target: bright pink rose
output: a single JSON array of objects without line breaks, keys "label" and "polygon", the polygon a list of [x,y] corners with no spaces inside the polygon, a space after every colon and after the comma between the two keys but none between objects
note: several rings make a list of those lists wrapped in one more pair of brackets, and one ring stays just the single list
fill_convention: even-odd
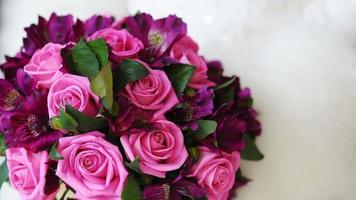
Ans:
[{"label": "bright pink rose", "polygon": [[184,138],[180,129],[174,123],[164,120],[158,120],[153,125],[155,129],[147,130],[142,129],[142,131],[132,134],[122,136],[120,139],[126,154],[128,158],[132,161],[137,157],[139,158],[140,168],[144,173],[159,177],[164,178],[167,172],[179,169],[184,163],[188,156],[187,150],[184,145]]},{"label": "bright pink rose", "polygon": [[119,30],[112,28],[106,28],[98,31],[92,34],[89,38],[89,40],[94,40],[99,38],[103,38],[106,42],[111,47],[111,51],[114,56],[114,59],[121,60],[125,58],[133,58],[143,47],[143,43],[139,40],[133,36],[127,31],[125,29]]},{"label": "bright pink rose", "polygon": [[36,51],[28,64],[24,66],[24,71],[33,77],[37,82],[37,87],[49,88],[54,81],[64,74],[61,70],[63,66],[62,63],[62,58],[60,52],[64,45],[49,43],[42,48]]},{"label": "bright pink rose", "polygon": [[84,200],[89,200],[110,199],[115,200],[119,199],[126,183],[128,173],[124,166],[122,156],[117,146],[114,145],[104,139],[104,135],[99,132],[95,131],[75,136],[60,138],[58,146],[58,151],[64,159],[59,161],[56,175],[76,191],[76,198]]},{"label": "bright pink rose", "polygon": [[213,82],[208,80],[208,76],[207,73],[208,69],[205,61],[202,57],[197,54],[198,52],[198,46],[190,37],[186,36],[185,36],[174,45],[171,51],[171,56],[179,60],[180,63],[188,64],[192,65],[196,67],[195,71],[191,79],[188,84],[189,87],[196,89],[200,89],[205,86],[211,87],[216,85]]},{"label": "bright pink rose", "polygon": [[55,196],[58,190],[57,190],[51,194],[45,194],[46,176],[48,169],[48,165],[46,164],[48,160],[48,153],[45,151],[35,153],[27,151],[25,148],[10,148],[6,150],[7,164],[9,171],[9,179],[12,187],[18,191],[22,199],[27,200],[52,200]]},{"label": "bright pink rose", "polygon": [[89,78],[70,74],[65,74],[55,81],[50,88],[48,95],[48,102],[47,100],[48,106],[49,116],[54,117],[59,115],[60,107],[63,107],[68,104],[72,106],[78,110],[94,117],[98,112],[98,105],[99,99],[92,91],[91,92]]},{"label": "bright pink rose", "polygon": [[189,172],[188,177],[193,177],[197,180],[199,185],[203,188],[207,190],[209,200],[225,200],[228,198],[230,189],[233,187],[235,179],[235,174],[238,169],[240,165],[240,155],[237,151],[230,154],[223,152],[215,152],[211,150],[206,147],[200,147],[200,158],[198,162],[191,168]]},{"label": "bright pink rose", "polygon": [[129,84],[125,87],[126,94],[133,104],[142,109],[147,110],[156,111],[154,118],[159,118],[157,117],[163,116],[164,112],[165,112],[175,106],[179,101],[172,86],[170,81],[167,76],[165,72],[161,70],[153,70],[148,67],[150,74],[143,79],[142,79]]}]

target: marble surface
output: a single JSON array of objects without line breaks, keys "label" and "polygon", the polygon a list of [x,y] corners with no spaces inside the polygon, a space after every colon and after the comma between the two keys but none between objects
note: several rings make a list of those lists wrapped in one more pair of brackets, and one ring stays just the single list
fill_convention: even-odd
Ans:
[{"label": "marble surface", "polygon": [[[55,1],[36,0],[25,8],[21,0],[4,0],[1,13],[0,56],[6,53],[15,53],[20,43],[19,37],[23,35],[22,28],[35,20],[35,15],[40,14],[47,16],[52,11],[63,13],[75,12],[81,17],[96,13],[111,13],[120,16],[127,12],[134,13],[139,10],[149,12],[158,17],[176,13],[188,23],[189,34],[200,43],[202,53],[209,59],[221,59],[225,65],[227,74],[237,74],[241,76],[243,85],[251,87],[264,129],[263,135],[257,142],[266,157],[262,162],[243,162],[242,167],[246,175],[255,180],[240,190],[238,200],[352,200],[356,198],[356,56],[356,1],[350,0],[228,0],[223,1],[211,0],[163,0],[97,1],[71,1],[67,0]],[[6,186],[0,193],[0,199],[18,199],[15,193]],[[12,15],[14,9],[19,15]]]}]

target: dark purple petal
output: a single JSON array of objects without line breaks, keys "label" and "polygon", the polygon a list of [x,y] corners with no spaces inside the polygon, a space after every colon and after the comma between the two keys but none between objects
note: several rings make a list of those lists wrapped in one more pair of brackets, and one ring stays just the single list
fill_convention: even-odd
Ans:
[{"label": "dark purple petal", "polygon": [[21,92],[26,96],[28,96],[32,94],[35,89],[36,83],[36,81],[21,69],[17,70],[16,78],[18,87]]},{"label": "dark purple petal", "polygon": [[48,170],[46,175],[46,179],[44,191],[46,195],[48,195],[52,194],[59,188],[60,182],[59,178],[56,174],[57,162],[52,160],[50,160],[46,163],[48,166]]},{"label": "dark purple petal", "polygon": [[197,126],[194,122],[197,120],[212,114],[214,106],[213,101],[214,93],[212,89],[208,89],[207,87],[204,87],[199,90],[192,96],[186,95],[182,96],[179,104],[172,109],[166,113],[166,117],[170,120],[183,126],[191,127],[193,130],[197,128]]},{"label": "dark purple petal", "polygon": [[146,200],[168,200],[170,195],[170,185],[168,184],[165,184],[161,185],[154,185],[146,187],[142,193],[143,199]]},{"label": "dark purple petal", "polygon": [[173,15],[168,16],[168,17],[156,20],[153,24],[148,34],[148,41],[150,48],[156,49],[155,50],[157,58],[158,57],[162,55],[170,49],[171,49],[172,45],[186,35],[187,31],[187,26],[182,20],[182,19],[174,15]]},{"label": "dark purple petal", "polygon": [[75,37],[74,41],[78,41],[83,38],[86,38],[87,36],[86,31],[86,27],[84,22],[78,19],[77,19],[76,23],[73,25],[74,39]]},{"label": "dark purple petal", "polygon": [[151,15],[145,13],[141,13],[134,16],[130,16],[124,19],[124,26],[128,29],[131,34],[140,40],[146,45],[144,46],[148,46],[148,34],[154,21]]},{"label": "dark purple petal", "polygon": [[88,36],[99,30],[109,27],[113,24],[114,20],[115,20],[114,17],[111,17],[99,15],[95,15],[93,16],[87,20],[85,22],[86,31],[86,35]]},{"label": "dark purple petal", "polygon": [[47,20],[40,16],[39,15],[38,24],[33,24],[29,26],[30,27],[25,28],[26,34],[27,32],[27,37],[23,39],[23,44],[22,52],[23,52],[27,55],[31,56],[38,49],[44,46],[49,40],[47,30]]},{"label": "dark purple petal", "polygon": [[71,15],[62,16],[58,16],[54,13],[53,13],[48,21],[48,25],[47,26],[49,41],[55,43],[65,44],[69,42],[70,41],[74,41],[75,37],[74,38],[73,25],[74,25],[73,16]]},{"label": "dark purple petal", "polygon": [[223,67],[221,62],[219,61],[209,61],[211,62],[207,62],[208,72],[208,80],[215,82],[216,84],[220,84],[222,82],[223,72]]},{"label": "dark purple petal", "polygon": [[11,111],[17,110],[22,107],[24,99],[22,95],[17,91],[11,83],[3,79],[0,79],[0,111],[6,112]]},{"label": "dark purple petal", "polygon": [[212,114],[213,109],[214,107],[213,102],[212,100],[214,96],[214,92],[213,89],[209,89],[206,87],[204,87],[200,89],[194,97],[194,98],[187,96],[187,101],[190,101],[193,106],[193,114],[194,112],[192,119],[195,120],[196,120],[209,115]]},{"label": "dark purple petal", "polygon": [[133,132],[137,131],[137,129],[142,129],[151,128],[152,124],[150,123],[153,117],[154,113],[155,112],[144,110],[142,109],[137,107],[128,100],[128,98],[120,94],[118,99],[119,105],[120,108],[125,108],[120,114],[117,118],[114,123],[114,130],[113,132],[119,135],[125,134],[129,134]]},{"label": "dark purple petal", "polygon": [[173,186],[174,190],[178,192],[181,195],[192,198],[202,198],[206,196],[207,195],[207,191],[191,181],[187,180],[181,180],[173,184]]},{"label": "dark purple petal", "polygon": [[233,117],[227,117],[219,121],[218,122],[218,126],[216,132],[216,137],[219,147],[224,150],[228,152],[237,151],[242,151],[245,147],[244,141],[243,139],[246,132],[246,123],[242,120],[241,120],[236,117],[232,116]]},{"label": "dark purple petal", "polygon": [[16,73],[18,69],[23,67],[24,66],[29,62],[30,58],[30,57],[22,53],[19,53],[14,57],[5,56],[5,63],[1,64],[0,67],[3,72],[5,77],[7,80],[12,82],[15,83],[16,77]]},{"label": "dark purple petal", "polygon": [[173,15],[168,16],[168,17],[156,20],[153,20],[152,16],[144,13],[141,13],[134,16],[127,17],[124,21],[123,26],[127,28],[130,33],[142,41],[145,47],[140,53],[140,57],[145,61],[151,63],[155,63],[154,67],[162,67],[163,61],[156,61],[161,57],[167,56],[174,43],[186,35],[187,31],[187,27],[185,23],[179,18]]},{"label": "dark purple petal", "polygon": [[22,109],[6,115],[2,114],[1,119],[2,125],[1,130],[4,134],[6,143],[8,147],[24,147],[33,151],[36,152],[47,149],[53,145],[63,134],[59,131],[55,131],[50,128],[48,123],[49,119],[47,107],[47,100],[46,102],[47,91],[39,91],[35,90],[31,95],[26,97]]}]

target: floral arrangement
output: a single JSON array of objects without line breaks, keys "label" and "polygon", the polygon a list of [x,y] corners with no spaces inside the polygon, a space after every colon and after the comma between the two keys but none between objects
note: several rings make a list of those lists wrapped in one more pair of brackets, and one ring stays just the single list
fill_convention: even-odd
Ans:
[{"label": "floral arrangement", "polygon": [[168,200],[193,199],[226,200],[234,197],[236,188],[247,183],[249,179],[243,176],[240,167],[240,159],[259,160],[264,157],[255,145],[255,138],[261,134],[261,127],[252,104],[251,91],[247,88],[241,88],[239,78],[235,76],[229,77],[223,75],[223,67],[219,61],[207,62],[199,53],[198,45],[187,35],[187,25],[179,18],[173,15],[155,20],[149,14],[139,13],[117,21],[113,17],[94,16],[84,21],[69,16],[59,16],[52,14],[48,21],[40,16],[38,23],[25,28],[27,35],[18,54],[13,57],[6,57],[6,61],[1,66],[5,78],[0,80],[0,153],[6,156],[6,161],[0,167],[0,185],[6,181],[26,200],[67,199],[74,199],[66,192],[73,192],[76,199]]}]

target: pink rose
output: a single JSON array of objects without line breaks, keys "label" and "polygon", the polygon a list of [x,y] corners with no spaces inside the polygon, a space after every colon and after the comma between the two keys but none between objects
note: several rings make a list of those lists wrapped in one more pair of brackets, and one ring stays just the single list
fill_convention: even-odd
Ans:
[{"label": "pink rose", "polygon": [[156,111],[154,118],[161,116],[168,110],[175,106],[179,102],[174,90],[169,79],[164,71],[160,70],[153,70],[146,66],[149,70],[149,75],[142,79],[129,84],[125,88],[126,94],[133,104],[142,109],[147,110]]},{"label": "pink rose", "polygon": [[132,134],[122,136],[120,139],[126,154],[128,158],[132,161],[137,157],[139,158],[140,168],[144,173],[159,177],[164,178],[167,172],[179,169],[184,163],[188,156],[187,150],[184,145],[184,138],[180,129],[174,123],[164,120],[158,120],[153,124],[155,128],[151,130],[145,130],[143,129],[139,132]]},{"label": "pink rose", "polygon": [[50,88],[48,95],[48,102],[47,100],[48,106],[49,116],[54,117],[59,115],[60,107],[63,107],[68,104],[72,106],[78,110],[94,117],[98,112],[98,106],[99,99],[90,89],[90,83],[88,78],[80,76],[69,74],[65,74],[55,81]]},{"label": "pink rose", "polygon": [[133,36],[127,31],[125,29],[121,30],[119,30],[112,28],[106,28],[98,31],[92,34],[88,39],[90,40],[94,40],[99,38],[103,38],[106,42],[111,47],[111,51],[113,55],[115,60],[121,60],[125,58],[133,58],[143,47],[143,43],[138,39]]},{"label": "pink rose", "polygon": [[51,194],[46,194],[45,191],[46,180],[46,176],[48,169],[48,165],[46,164],[48,160],[48,153],[45,151],[35,153],[27,151],[25,148],[10,148],[6,150],[7,164],[9,171],[9,179],[12,186],[15,189],[19,192],[22,199],[27,200],[52,200],[55,196],[58,190],[57,190]]},{"label": "pink rose", "polygon": [[203,188],[207,190],[209,200],[225,200],[228,198],[230,189],[233,187],[235,179],[235,174],[238,169],[240,165],[240,155],[237,151],[230,154],[223,152],[215,152],[211,150],[206,147],[200,147],[200,159],[189,171],[188,177],[193,177],[197,180],[199,185]]},{"label": "pink rose", "polygon": [[27,65],[24,66],[24,71],[33,77],[37,82],[37,87],[49,88],[54,81],[64,74],[61,70],[63,66],[62,63],[62,58],[60,52],[64,45],[49,43],[42,48],[36,51]]},{"label": "pink rose", "polygon": [[189,87],[196,89],[200,89],[205,86],[211,87],[216,85],[213,82],[208,80],[208,76],[207,73],[208,69],[205,60],[200,56],[198,56],[198,46],[190,37],[186,36],[180,40],[172,46],[171,55],[172,57],[178,59],[180,63],[188,64],[192,65],[196,67],[195,71],[191,79],[188,84]]},{"label": "pink rose", "polygon": [[99,132],[95,131],[75,136],[60,138],[58,146],[58,151],[64,159],[58,161],[57,171],[56,175],[76,191],[76,196],[78,199],[89,200],[110,199],[115,200],[119,199],[126,183],[128,173],[124,166],[122,156],[117,146],[114,145],[104,139],[104,135]]}]

